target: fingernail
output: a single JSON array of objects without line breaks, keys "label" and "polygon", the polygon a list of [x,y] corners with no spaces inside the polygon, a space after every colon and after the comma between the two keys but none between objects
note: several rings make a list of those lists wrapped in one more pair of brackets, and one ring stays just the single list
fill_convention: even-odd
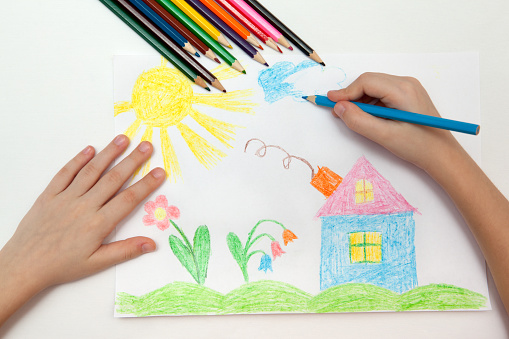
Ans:
[{"label": "fingernail", "polygon": [[141,143],[140,144],[138,148],[140,151],[144,153],[150,150],[150,143],[145,141]]},{"label": "fingernail", "polygon": [[154,178],[158,179],[164,176],[165,176],[165,171],[161,168],[157,168],[155,169],[150,173],[152,174]]},{"label": "fingernail", "polygon": [[120,146],[124,144],[125,140],[126,137],[123,135],[118,135],[114,140],[114,144],[117,144],[115,145]]},{"label": "fingernail", "polygon": [[155,246],[153,244],[149,243],[144,243],[142,246],[142,252],[145,253],[149,253],[154,251],[155,250]]},{"label": "fingernail", "polygon": [[334,107],[334,111],[337,116],[341,118],[342,118],[344,113],[346,109],[341,103],[337,103]]},{"label": "fingernail", "polygon": [[86,148],[82,150],[82,154],[86,155],[90,153],[92,149],[92,147],[91,146],[87,146]]}]

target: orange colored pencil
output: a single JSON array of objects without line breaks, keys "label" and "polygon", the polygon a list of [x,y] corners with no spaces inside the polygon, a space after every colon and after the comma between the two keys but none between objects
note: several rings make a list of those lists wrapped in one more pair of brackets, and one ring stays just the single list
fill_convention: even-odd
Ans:
[{"label": "orange colored pencil", "polygon": [[261,49],[263,49],[262,47],[253,35],[229,14],[213,0],[200,0],[205,6],[215,14],[224,22],[238,34],[244,39],[251,44]]}]

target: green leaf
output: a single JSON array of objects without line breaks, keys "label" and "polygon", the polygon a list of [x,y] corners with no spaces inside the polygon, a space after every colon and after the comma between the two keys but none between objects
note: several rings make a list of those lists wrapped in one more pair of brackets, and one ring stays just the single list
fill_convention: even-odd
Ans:
[{"label": "green leaf", "polygon": [[244,249],[240,240],[236,234],[231,231],[227,236],[227,244],[232,255],[238,264],[243,274],[245,281],[248,282],[247,264],[247,260],[244,251]]},{"label": "green leaf", "polygon": [[180,262],[182,266],[186,268],[196,282],[200,283],[197,273],[196,266],[191,250],[187,247],[184,244],[180,239],[173,235],[169,235],[169,244],[174,254]]},{"label": "green leaf", "polygon": [[198,273],[199,283],[203,285],[207,276],[207,272],[210,255],[210,236],[208,228],[205,224],[201,226],[199,226],[195,233],[193,244],[193,249]]}]

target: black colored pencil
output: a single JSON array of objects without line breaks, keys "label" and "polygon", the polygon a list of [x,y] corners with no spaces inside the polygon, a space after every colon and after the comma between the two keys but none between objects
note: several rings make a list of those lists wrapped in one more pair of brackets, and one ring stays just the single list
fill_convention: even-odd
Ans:
[{"label": "black colored pencil", "polygon": [[325,64],[315,51],[300,38],[269,11],[262,5],[256,0],[243,0],[247,3],[266,20],[278,30],[299,49],[313,60],[325,66]]},{"label": "black colored pencil", "polygon": [[191,56],[180,46],[174,42],[160,29],[147,18],[133,5],[127,0],[118,0],[118,4],[138,20],[151,32],[158,37],[182,60],[202,78],[216,88],[224,92],[226,91],[217,78]]}]

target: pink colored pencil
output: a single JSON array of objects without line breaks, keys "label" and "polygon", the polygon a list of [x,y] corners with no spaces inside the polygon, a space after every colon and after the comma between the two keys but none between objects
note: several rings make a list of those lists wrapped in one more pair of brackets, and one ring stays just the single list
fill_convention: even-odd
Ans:
[{"label": "pink colored pencil", "polygon": [[277,51],[282,52],[277,45],[273,39],[271,38],[261,30],[253,23],[233,6],[226,0],[215,0],[218,4],[222,6],[224,10],[225,10],[238,21],[246,28],[258,38],[264,42],[268,46]]},{"label": "pink colored pencil", "polygon": [[261,30],[271,38],[285,47],[294,50],[283,35],[267,21],[251,7],[243,0],[226,0],[228,3],[241,13],[257,27]]}]

